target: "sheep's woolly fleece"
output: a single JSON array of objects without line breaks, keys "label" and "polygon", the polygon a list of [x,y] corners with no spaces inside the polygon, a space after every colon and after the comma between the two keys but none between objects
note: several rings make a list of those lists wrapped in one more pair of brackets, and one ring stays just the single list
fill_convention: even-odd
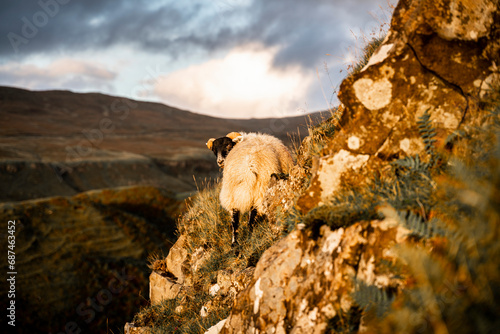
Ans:
[{"label": "sheep's woolly fleece", "polygon": [[233,139],[238,142],[229,153],[225,160],[220,198],[222,206],[228,211],[237,210],[241,212],[248,212],[254,207],[260,215],[264,213],[263,201],[273,173],[288,173],[293,165],[293,160],[289,151],[286,147],[279,139],[269,135],[257,133],[241,133],[241,135]]}]

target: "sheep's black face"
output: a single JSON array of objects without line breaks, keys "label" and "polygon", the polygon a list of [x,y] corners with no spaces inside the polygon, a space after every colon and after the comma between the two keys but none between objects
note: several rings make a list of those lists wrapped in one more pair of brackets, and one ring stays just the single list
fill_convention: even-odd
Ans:
[{"label": "sheep's black face", "polygon": [[217,163],[221,169],[224,167],[224,163],[227,156],[235,144],[232,139],[231,139],[227,137],[223,137],[215,140],[212,145],[212,150],[217,158]]}]

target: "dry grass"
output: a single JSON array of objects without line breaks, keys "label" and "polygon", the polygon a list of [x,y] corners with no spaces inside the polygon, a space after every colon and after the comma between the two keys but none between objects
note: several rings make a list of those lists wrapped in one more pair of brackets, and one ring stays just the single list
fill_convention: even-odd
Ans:
[{"label": "dry grass", "polygon": [[[204,189],[196,195],[185,214],[178,222],[178,233],[186,237],[186,246],[191,262],[191,284],[184,287],[177,299],[165,301],[159,305],[149,306],[136,315],[134,321],[137,325],[150,327],[155,332],[182,333],[202,333],[228,315],[234,300],[235,294],[217,295],[213,296],[209,294],[210,289],[217,281],[217,277],[220,272],[226,272],[237,273],[249,267],[255,266],[263,252],[282,236],[282,229],[276,226],[276,221],[264,216],[258,220],[252,234],[247,225],[248,214],[244,214],[241,218],[240,233],[240,245],[237,251],[231,247],[231,224],[229,214],[221,207],[219,197],[221,184],[217,181],[210,184],[205,183],[201,185]],[[151,256],[152,265],[157,267],[160,262],[157,256]],[[200,311],[202,307],[206,307],[207,315],[202,318]]]},{"label": "dry grass", "polygon": [[379,47],[385,38],[390,27],[390,23],[393,12],[396,6],[389,1],[387,1],[386,7],[380,6],[381,16],[372,15],[374,19],[378,22],[378,26],[370,31],[369,32],[361,31],[357,34],[351,30],[351,32],[355,40],[355,44],[352,48],[348,49],[348,55],[344,55],[344,59],[349,59],[350,61],[346,64],[347,76],[349,76],[359,72],[368,62],[371,56]]}]

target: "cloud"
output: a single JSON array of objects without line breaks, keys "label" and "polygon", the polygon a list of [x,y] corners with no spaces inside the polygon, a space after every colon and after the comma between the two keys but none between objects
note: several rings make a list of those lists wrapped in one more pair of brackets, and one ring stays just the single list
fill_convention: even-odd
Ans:
[{"label": "cloud", "polygon": [[[212,111],[219,115],[229,115],[231,110],[246,110],[255,116],[275,114],[280,110],[293,111],[307,103],[308,111],[327,108],[329,103],[335,100],[335,89],[344,73],[339,74],[347,58],[364,45],[353,40],[351,31],[359,36],[361,30],[367,33],[381,24],[376,16],[384,16],[380,6],[387,7],[387,0],[249,0],[196,0],[184,1],[162,0],[17,0],[0,2],[0,83],[35,89],[60,88],[78,90],[104,90],[104,92],[143,98],[160,97],[166,102],[203,112]],[[252,56],[251,62],[256,74],[260,73],[261,83],[248,90],[256,100],[252,100],[237,88],[247,86],[239,81],[246,68],[230,71],[222,67],[238,54]],[[141,69],[150,65],[175,72],[160,78],[153,90],[137,92],[142,89]],[[38,57],[45,59],[70,58],[84,59],[83,63],[78,64],[50,62],[46,69],[40,63],[29,65],[31,60]],[[118,60],[130,64],[119,69],[120,80],[112,80],[118,74],[88,60],[88,54],[102,63],[118,65]],[[231,85],[224,81],[222,74],[227,74],[237,85]],[[260,90],[264,86],[274,93],[273,99]],[[222,92],[218,93],[210,82],[216,82]],[[325,75],[322,70],[327,64],[331,74]],[[200,65],[179,69],[195,62]],[[259,45],[261,49],[250,49],[250,45]],[[321,78],[316,78],[317,69]],[[266,108],[264,101],[270,102]]]},{"label": "cloud", "polygon": [[90,89],[95,90],[101,88],[110,88],[110,84],[116,77],[118,73],[108,70],[105,66],[95,62],[66,58],[62,58],[52,62],[45,66],[40,66],[15,62],[10,62],[0,66],[0,83],[9,85],[18,86],[34,89],[45,89],[48,81],[54,87],[79,90],[84,89]]},{"label": "cloud", "polygon": [[153,1],[140,0],[136,1],[87,0],[43,0],[35,1],[21,0],[2,2],[0,7],[0,56],[7,58],[23,58],[32,54],[105,48],[119,44],[131,44],[152,50],[170,49],[170,44],[191,29],[187,23],[194,22],[194,18],[197,14],[198,7],[194,5],[188,7],[173,3],[169,3],[159,6]]},{"label": "cloud", "polygon": [[0,57],[8,58],[22,58],[31,54],[106,48],[119,44],[133,45],[143,50],[164,52],[166,57],[184,57],[188,54],[201,51],[211,53],[218,51],[226,52],[235,47],[252,43],[260,43],[268,47],[281,47],[273,63],[278,66],[297,64],[307,67],[313,66],[327,53],[333,53],[345,39],[350,29],[368,29],[379,24],[370,12],[380,12],[379,5],[385,5],[387,0],[337,0],[318,0],[313,2],[306,0],[271,1],[267,0],[223,0],[209,1],[195,0],[187,2],[171,1],[162,2],[141,0],[131,1],[89,0],[44,0],[36,1],[20,0],[16,1],[4,1],[0,3]]},{"label": "cloud", "polygon": [[49,65],[47,71],[49,75],[55,77],[64,76],[70,74],[77,74],[90,77],[97,79],[107,80],[111,80],[116,77],[116,73],[108,70],[101,65],[96,65],[95,63],[91,63],[79,60],[71,59],[67,58],[63,58],[55,61]]},{"label": "cloud", "polygon": [[253,117],[257,118],[268,117],[279,117],[292,114],[299,114],[301,106],[303,106],[312,81],[311,76],[303,72],[299,66],[292,66],[283,71],[272,67],[273,60],[279,49],[266,49],[253,45],[233,49],[224,58],[212,60],[177,71],[166,76],[161,76],[157,78],[152,92],[169,104],[196,111],[229,118]]}]

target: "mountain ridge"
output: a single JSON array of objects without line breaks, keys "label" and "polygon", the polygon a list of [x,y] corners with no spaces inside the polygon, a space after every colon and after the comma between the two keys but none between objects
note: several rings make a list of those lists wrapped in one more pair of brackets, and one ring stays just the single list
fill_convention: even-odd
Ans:
[{"label": "mountain ridge", "polygon": [[5,190],[0,197],[0,202],[13,201],[55,196],[72,196],[81,191],[137,185],[161,186],[169,188],[175,193],[189,193],[197,190],[193,175],[200,179],[219,177],[219,171],[211,152],[204,146],[208,138],[222,136],[231,131],[262,132],[274,135],[282,140],[289,146],[293,145],[289,133],[307,129],[308,122],[318,122],[326,113],[315,113],[307,116],[261,119],[223,119],[195,113],[155,102],[136,101],[127,98],[96,93],[77,93],[62,90],[34,91],[11,87],[0,87],[0,182]]}]

